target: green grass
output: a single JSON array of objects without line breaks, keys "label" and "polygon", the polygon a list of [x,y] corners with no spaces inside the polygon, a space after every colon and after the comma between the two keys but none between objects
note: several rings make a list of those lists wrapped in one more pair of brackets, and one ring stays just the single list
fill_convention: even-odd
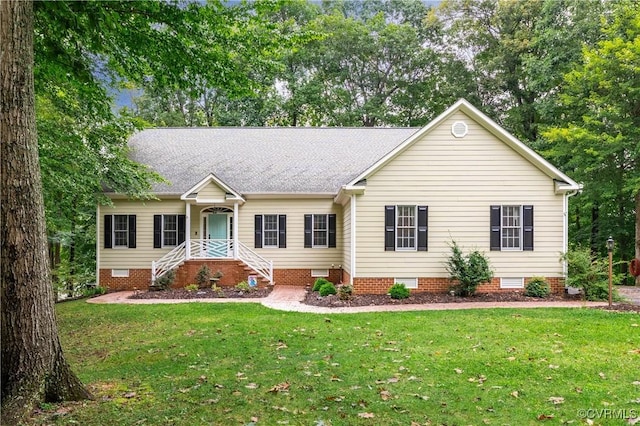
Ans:
[{"label": "green grass", "polygon": [[[583,423],[580,409],[640,411],[640,317],[636,314],[624,314],[585,309],[512,309],[321,315],[279,312],[254,304],[92,305],[79,301],[57,305],[61,334],[68,361],[97,398],[91,402],[50,407],[33,424],[127,425],[250,425],[409,425],[413,424],[480,425],[524,425],[541,423],[538,416],[549,416],[544,424]],[[594,424],[624,424],[622,420],[599,418]]]}]

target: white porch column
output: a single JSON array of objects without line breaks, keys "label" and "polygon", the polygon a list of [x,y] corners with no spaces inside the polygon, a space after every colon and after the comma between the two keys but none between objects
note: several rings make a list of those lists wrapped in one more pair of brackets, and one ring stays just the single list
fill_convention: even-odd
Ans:
[{"label": "white porch column", "polygon": [[233,217],[233,253],[234,259],[238,259],[238,246],[239,242],[238,231],[239,226],[238,225],[238,201],[234,202]]},{"label": "white porch column", "polygon": [[186,209],[185,216],[186,214],[185,225],[185,260],[190,260],[190,237],[191,207],[191,203],[187,201],[186,204]]}]

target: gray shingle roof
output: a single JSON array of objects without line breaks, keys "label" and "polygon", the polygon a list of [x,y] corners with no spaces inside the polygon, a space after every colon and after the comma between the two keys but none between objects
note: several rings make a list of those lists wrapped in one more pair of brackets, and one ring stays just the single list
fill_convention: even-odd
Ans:
[{"label": "gray shingle roof", "polygon": [[160,128],[144,130],[132,136],[129,143],[133,160],[147,165],[170,181],[172,185],[158,184],[152,190],[158,194],[182,194],[207,176],[212,173],[240,194],[255,193],[337,193],[341,186],[346,184],[416,132],[418,128],[295,128]]}]

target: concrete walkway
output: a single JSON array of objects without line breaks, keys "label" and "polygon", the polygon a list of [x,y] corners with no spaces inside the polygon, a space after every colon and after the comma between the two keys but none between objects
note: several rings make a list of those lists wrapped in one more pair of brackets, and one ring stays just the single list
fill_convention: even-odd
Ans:
[{"label": "concrete walkway", "polygon": [[606,302],[567,301],[557,302],[544,301],[536,302],[475,302],[385,305],[353,307],[343,307],[333,308],[313,306],[301,303],[305,295],[305,288],[293,286],[276,285],[267,298],[244,299],[228,298],[190,299],[127,299],[133,292],[129,291],[110,293],[94,298],[88,299],[88,303],[111,303],[144,304],[191,303],[260,303],[265,306],[276,310],[324,314],[339,313],[410,311],[435,310],[483,309],[494,308],[543,308],[552,307],[573,308],[599,306],[607,305]]}]

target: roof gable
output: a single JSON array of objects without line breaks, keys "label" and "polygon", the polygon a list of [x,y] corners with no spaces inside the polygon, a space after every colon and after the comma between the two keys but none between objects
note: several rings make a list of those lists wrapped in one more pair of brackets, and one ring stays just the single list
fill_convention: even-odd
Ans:
[{"label": "roof gable", "polygon": [[425,136],[442,124],[455,113],[459,111],[475,121],[499,140],[541,171],[550,178],[556,181],[556,191],[563,192],[578,190],[581,186],[556,168],[534,151],[516,138],[464,99],[461,99],[445,111],[423,128],[416,132],[410,137],[349,182],[344,188],[351,190],[357,189],[359,182],[364,181]]},{"label": "roof gable", "polygon": [[182,200],[193,199],[200,203],[220,203],[230,199],[244,201],[241,195],[223,182],[213,174],[210,174],[180,196]]}]

